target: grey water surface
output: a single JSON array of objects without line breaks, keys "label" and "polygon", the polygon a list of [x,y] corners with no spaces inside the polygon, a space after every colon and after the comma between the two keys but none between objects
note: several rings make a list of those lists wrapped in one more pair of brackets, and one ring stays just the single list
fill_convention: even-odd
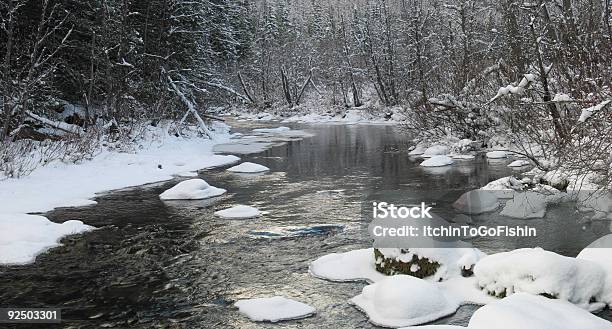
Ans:
[{"label": "grey water surface", "polygon": [[[374,328],[363,314],[346,302],[361,291],[365,283],[335,283],[317,279],[307,273],[310,261],[326,254],[371,246],[367,224],[361,217],[362,206],[370,196],[381,190],[397,190],[405,194],[406,200],[434,204],[438,214],[454,217],[450,204],[462,193],[513,173],[505,161],[488,161],[482,157],[471,160],[458,160],[452,167],[430,169],[419,167],[420,159],[408,157],[409,138],[395,127],[380,125],[297,125],[293,127],[315,133],[314,137],[289,142],[260,153],[240,156],[243,160],[255,162],[269,167],[271,172],[261,175],[240,175],[228,173],[222,168],[200,171],[199,176],[215,186],[227,189],[227,195],[210,200],[162,202],[157,195],[184,178],[102,194],[96,200],[97,204],[89,207],[56,209],[46,215],[55,222],[76,219],[100,228],[90,233],[63,239],[64,245],[38,257],[33,265],[0,267],[0,306],[62,307],[63,324],[58,325],[0,325],[3,328]],[[573,257],[585,246],[597,238],[609,233],[609,223],[587,221],[569,205],[553,206],[544,219],[529,220],[529,224],[538,228],[537,245]],[[280,295],[308,303],[317,309],[317,315],[305,319],[274,324],[250,322],[231,305],[238,299]],[[213,217],[213,212],[237,204],[248,204],[266,212],[260,219],[230,220]],[[471,242],[486,252],[509,250],[522,245],[518,239],[477,239]],[[462,306],[455,315],[440,320],[435,323],[465,325],[478,306]],[[492,223],[516,223],[521,221],[490,214],[473,219]],[[612,320],[612,313],[606,310],[598,315]],[[250,127],[243,126],[234,130],[248,133]]]}]

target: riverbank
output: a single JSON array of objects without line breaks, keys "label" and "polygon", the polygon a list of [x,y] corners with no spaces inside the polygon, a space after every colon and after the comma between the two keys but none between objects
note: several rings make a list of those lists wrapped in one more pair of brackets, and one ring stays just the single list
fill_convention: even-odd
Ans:
[{"label": "riverbank", "polygon": [[194,136],[179,137],[167,134],[164,129],[151,127],[130,153],[101,148],[92,159],[77,163],[51,162],[37,168],[27,176],[19,178],[8,178],[0,181],[0,264],[24,264],[34,261],[37,255],[52,247],[57,246],[61,238],[67,235],[85,232],[95,228],[78,221],[69,221],[62,224],[53,223],[43,216],[27,215],[33,213],[43,213],[59,207],[75,207],[95,204],[94,197],[101,192],[167,180],[179,175],[194,176],[196,170],[225,165],[239,161],[238,157],[231,155],[217,155],[212,151],[215,145],[227,142],[230,138],[229,126],[222,124],[214,124],[210,140]]}]

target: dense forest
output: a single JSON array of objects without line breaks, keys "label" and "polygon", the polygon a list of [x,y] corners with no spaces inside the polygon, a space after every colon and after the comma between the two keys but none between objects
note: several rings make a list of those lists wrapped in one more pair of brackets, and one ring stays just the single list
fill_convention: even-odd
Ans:
[{"label": "dense forest", "polygon": [[[96,129],[116,129],[127,123],[167,119],[184,120],[189,110],[203,129],[220,108],[239,107],[253,111],[266,111],[287,115],[319,109],[338,113],[349,107],[384,114],[403,113],[406,127],[424,136],[452,135],[487,142],[501,134],[520,145],[519,150],[543,168],[550,153],[557,159],[569,156],[565,144],[588,153],[572,152],[571,157],[588,158],[592,163],[610,160],[609,105],[612,70],[611,0],[535,0],[531,1],[411,0],[227,0],[95,0],[5,0],[0,3],[0,35],[2,68],[0,78],[2,108],[0,137],[7,142],[33,136],[36,127],[44,126],[78,135]],[[77,115],[58,115],[69,104],[83,110]]]}]

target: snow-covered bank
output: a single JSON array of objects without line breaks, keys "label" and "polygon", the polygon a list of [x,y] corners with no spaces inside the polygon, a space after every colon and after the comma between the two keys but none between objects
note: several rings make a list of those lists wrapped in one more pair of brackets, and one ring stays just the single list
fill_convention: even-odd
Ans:
[{"label": "snow-covered bank", "polygon": [[324,110],[319,108],[313,109],[308,108],[301,111],[299,109],[289,115],[275,113],[277,111],[252,113],[244,109],[236,109],[230,113],[238,118],[238,120],[261,121],[278,121],[286,123],[318,123],[341,124],[398,124],[405,120],[402,108],[394,108],[383,111],[383,110],[376,112],[370,111],[365,108],[338,111]]},{"label": "snow-covered bank", "polygon": [[[84,206],[96,203],[92,199],[98,193],[106,191],[172,179],[174,175],[206,168],[225,165],[237,162],[239,158],[232,155],[217,155],[213,153],[213,145],[228,141],[230,137],[228,126],[224,124],[216,124],[212,139],[174,137],[166,134],[159,128],[150,128],[150,136],[144,137],[136,153],[122,153],[102,149],[92,160],[77,164],[68,164],[57,161],[48,164],[35,170],[28,176],[17,179],[7,179],[0,182],[0,226],[2,230],[0,237],[0,264],[21,264],[33,261],[38,254],[56,245],[58,240],[63,236],[88,230],[88,226],[72,222],[60,227],[43,217],[30,218],[23,215],[27,213],[46,212],[58,207]],[[54,227],[55,234],[48,234],[50,227]],[[27,243],[29,248],[18,247]]]}]

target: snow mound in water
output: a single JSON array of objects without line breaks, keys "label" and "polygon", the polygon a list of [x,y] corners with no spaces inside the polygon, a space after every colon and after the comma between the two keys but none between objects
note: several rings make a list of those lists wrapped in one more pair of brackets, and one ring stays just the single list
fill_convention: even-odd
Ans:
[{"label": "snow mound in water", "polygon": [[224,218],[251,218],[260,216],[261,212],[256,208],[250,206],[242,205],[238,205],[233,207],[215,212],[214,215]]},{"label": "snow mound in water", "polygon": [[477,262],[473,272],[478,280],[478,285],[484,290],[497,296],[508,296],[516,293],[523,292],[538,295],[544,294],[576,304],[581,307],[589,309],[602,306],[590,304],[592,298],[597,298],[601,293],[605,280],[605,273],[602,267],[595,263],[589,261],[562,256],[539,248],[532,249],[527,248],[490,255]]},{"label": "snow mound in water", "polygon": [[[416,329],[466,329],[466,327],[451,325],[429,325],[425,326],[418,326]],[[399,328],[402,329],[411,329],[409,328],[415,329],[415,328],[416,327],[407,327],[403,328]]]},{"label": "snow mound in water", "polygon": [[92,227],[84,224],[80,221],[74,220],[67,221],[60,224],[49,221],[46,217],[33,215],[21,214],[4,214],[0,213],[0,264],[9,264],[20,265],[33,262],[38,255],[53,247],[60,246],[59,242],[64,236],[86,232],[95,229]]},{"label": "snow mound in water", "polygon": [[309,269],[310,274],[318,278],[340,282],[356,281],[365,280],[371,282],[375,282],[380,280],[386,276],[376,271],[374,252],[373,248],[348,251],[344,253],[334,253],[323,256],[317,259],[310,264]]},{"label": "snow mound in water", "polygon": [[527,166],[531,164],[531,162],[527,160],[516,160],[509,164],[508,163],[508,167],[516,168],[521,167]]},{"label": "snow mound in water", "polygon": [[430,282],[407,275],[394,275],[386,278],[376,283],[364,287],[361,294],[351,299],[352,303],[367,314],[373,324],[386,327],[393,327],[412,326],[427,323],[454,313],[459,306],[459,302],[449,298],[436,286]]},{"label": "snow mound in water", "polygon": [[424,151],[422,155],[425,157],[430,157],[438,155],[445,155],[450,153],[450,149],[448,146],[444,145],[435,145],[428,148]]},{"label": "snow mound in water", "polygon": [[451,165],[454,163],[453,159],[445,155],[436,155],[424,161],[420,164],[420,166],[427,167],[438,167]]},{"label": "snow mound in water", "polygon": [[474,190],[466,192],[462,195],[453,203],[453,207],[460,212],[468,214],[480,214],[486,212],[492,211],[498,208],[499,206],[498,198],[493,193],[483,190]]},{"label": "snow mound in water", "polygon": [[492,151],[486,153],[486,157],[490,159],[501,159],[509,157],[506,151]]},{"label": "snow mound in water", "polygon": [[269,170],[269,168],[262,165],[257,164],[249,162],[244,162],[238,165],[227,169],[227,171],[239,173],[257,173],[267,171]]},{"label": "snow mound in water", "polygon": [[499,198],[513,198],[515,191],[523,189],[523,185],[521,181],[511,176],[507,176],[490,182],[484,186],[479,189],[483,190],[490,191],[495,194]]},{"label": "snow mound in water", "polygon": [[612,329],[612,323],[596,316],[563,300],[554,300],[541,296],[535,296],[523,293],[519,293],[482,307],[475,312],[470,320],[468,328],[473,329],[576,329]]},{"label": "snow mound in water", "polygon": [[269,133],[274,133],[285,132],[291,130],[289,127],[280,126],[282,127],[272,128],[263,128],[253,129],[254,132]]},{"label": "snow mound in water", "polygon": [[606,281],[604,285],[600,300],[612,307],[612,254],[611,250],[612,246],[612,233],[596,240],[584,249],[578,254],[577,258],[594,262],[602,266],[606,273]]},{"label": "snow mound in water", "polygon": [[173,187],[160,194],[160,199],[165,200],[193,200],[210,198],[224,194],[227,190],[208,185],[210,184],[201,179],[191,179],[179,183]]},{"label": "snow mound in water", "polygon": [[237,301],[234,305],[239,308],[239,312],[247,316],[251,321],[265,321],[274,322],[304,318],[314,314],[317,310],[308,305],[285,297],[275,296],[276,297],[248,299]]},{"label": "snow mound in water", "polygon": [[548,204],[556,203],[562,200],[564,196],[557,190],[551,187],[547,187],[545,184],[538,187],[540,191],[525,191],[515,192],[513,198],[507,202],[500,214],[505,216],[522,219],[538,218],[542,218],[545,216]]}]

